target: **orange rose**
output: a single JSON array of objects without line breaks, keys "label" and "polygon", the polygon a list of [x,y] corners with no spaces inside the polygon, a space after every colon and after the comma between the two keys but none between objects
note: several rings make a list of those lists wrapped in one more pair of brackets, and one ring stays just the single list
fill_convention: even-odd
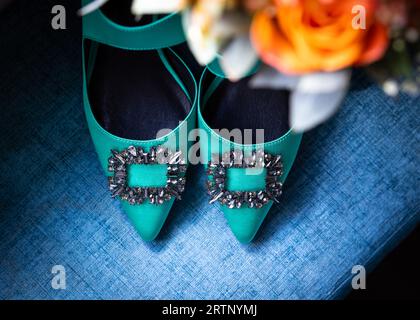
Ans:
[{"label": "orange rose", "polygon": [[[294,74],[299,74],[320,71],[334,71],[355,65],[363,65],[371,63],[381,58],[386,50],[388,43],[387,28],[375,19],[376,0],[275,0],[272,7],[258,12],[254,17],[251,28],[251,37],[255,48],[264,62],[285,73]],[[363,5],[366,9],[366,29],[358,29],[353,27],[353,18],[357,15],[351,11],[355,5]]]}]

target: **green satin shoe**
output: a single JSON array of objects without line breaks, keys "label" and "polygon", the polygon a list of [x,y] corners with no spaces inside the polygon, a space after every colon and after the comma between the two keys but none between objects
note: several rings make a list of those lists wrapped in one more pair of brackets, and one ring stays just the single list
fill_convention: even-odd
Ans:
[{"label": "green satin shoe", "polygon": [[[183,60],[170,48],[185,41],[179,15],[173,14],[148,23],[139,25],[129,13],[129,1],[111,2],[102,8],[83,17],[83,80],[84,108],[89,129],[101,165],[109,180],[109,187],[112,196],[120,200],[123,209],[142,238],[149,241],[155,239],[163,225],[175,200],[180,198],[185,186],[185,172],[188,164],[187,154],[191,144],[187,138],[188,133],[196,127],[196,112],[197,86],[193,76]],[[85,5],[90,2],[86,0],[81,3]]]},{"label": "green satin shoe", "polygon": [[[281,201],[282,186],[291,169],[300,145],[302,135],[293,132],[288,126],[288,92],[280,91],[250,89],[248,85],[248,77],[233,84],[225,79],[217,61],[208,66],[201,78],[199,89],[198,123],[200,130],[200,146],[202,161],[205,165],[208,177],[207,186],[210,198],[210,203],[218,203],[235,237],[242,243],[248,243],[252,241],[274,202]],[[254,136],[245,138],[238,142],[232,141],[232,131],[244,133],[246,129],[254,133],[259,129],[264,129],[264,138],[259,140]],[[220,129],[228,129],[229,133],[220,131]]]}]

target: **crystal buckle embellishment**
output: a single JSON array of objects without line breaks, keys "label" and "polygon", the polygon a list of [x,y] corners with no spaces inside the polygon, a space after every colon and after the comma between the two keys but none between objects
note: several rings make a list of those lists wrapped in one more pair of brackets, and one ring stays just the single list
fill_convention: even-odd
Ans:
[{"label": "crystal buckle embellishment", "polygon": [[[211,197],[210,203],[218,202],[231,208],[240,208],[245,205],[251,208],[261,208],[271,200],[278,203],[282,192],[282,184],[278,179],[283,173],[283,164],[281,155],[271,155],[261,150],[252,151],[250,155],[245,157],[242,151],[234,150],[224,153],[220,159],[218,154],[214,154],[211,161],[208,164],[207,174],[209,178],[207,185],[208,192]],[[225,189],[226,186],[227,172],[229,168],[266,168],[265,189],[256,191],[229,191]]]},{"label": "crystal buckle embellishment", "polygon": [[[122,151],[111,150],[112,155],[108,160],[108,171],[113,172],[113,176],[108,177],[109,189],[113,198],[118,197],[132,205],[137,205],[145,203],[147,201],[152,204],[158,205],[170,200],[174,197],[181,200],[181,195],[185,188],[186,177],[184,177],[187,167],[186,163],[181,151],[173,152],[163,146],[151,147],[149,152],[145,152],[141,147],[130,146]],[[161,164],[167,164],[167,184],[163,187],[132,187],[128,186],[128,166],[133,164],[142,164],[146,165]]]}]

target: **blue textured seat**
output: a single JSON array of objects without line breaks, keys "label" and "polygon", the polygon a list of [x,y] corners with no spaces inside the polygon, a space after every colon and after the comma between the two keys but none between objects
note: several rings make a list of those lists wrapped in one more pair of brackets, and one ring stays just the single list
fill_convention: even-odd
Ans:
[{"label": "blue textured seat", "polygon": [[[1,45],[0,128],[0,298],[47,299],[93,298],[186,299],[331,299],[341,297],[351,290],[351,266],[361,264],[370,269],[418,224],[420,215],[418,164],[420,100],[403,96],[396,100],[389,99],[361,72],[355,73],[351,90],[339,114],[325,125],[305,134],[299,155],[286,184],[282,203],[272,209],[252,245],[240,245],[230,231],[218,206],[208,204],[204,186],[204,172],[199,166],[190,171],[184,199],[176,204],[158,240],[151,244],[143,242],[122,212],[117,201],[111,199],[88,133],[82,109],[80,38],[80,27],[75,19],[69,19],[78,2],[67,5],[69,18],[68,31],[53,31],[48,23],[52,0],[41,3],[17,1],[0,14]],[[54,290],[51,286],[51,268],[56,264],[64,265],[67,275],[67,290]]]}]

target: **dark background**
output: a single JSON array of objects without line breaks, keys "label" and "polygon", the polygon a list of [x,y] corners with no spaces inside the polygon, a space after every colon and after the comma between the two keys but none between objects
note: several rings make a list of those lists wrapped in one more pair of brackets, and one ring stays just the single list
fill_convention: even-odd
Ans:
[{"label": "dark background", "polygon": [[389,299],[420,299],[420,276],[419,278],[420,264],[419,254],[420,246],[420,227],[417,227],[407,238],[384,259],[371,273],[367,275],[366,282],[366,290],[354,290],[348,295],[347,300]]}]

